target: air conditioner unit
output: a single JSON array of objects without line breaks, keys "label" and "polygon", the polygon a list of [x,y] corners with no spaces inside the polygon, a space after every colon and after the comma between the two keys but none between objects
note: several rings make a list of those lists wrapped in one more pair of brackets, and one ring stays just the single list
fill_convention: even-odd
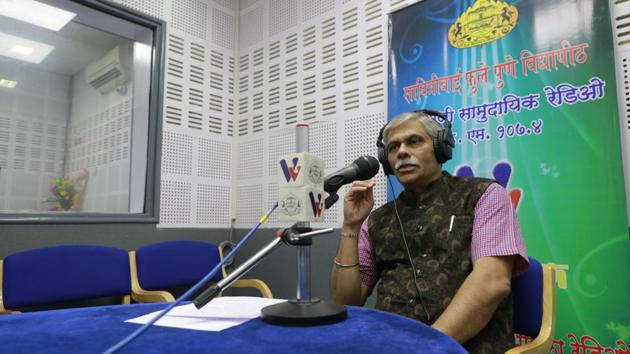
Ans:
[{"label": "air conditioner unit", "polygon": [[100,59],[88,65],[85,69],[85,74],[86,82],[93,87],[99,90],[101,94],[105,94],[116,88],[126,85],[129,81],[129,73],[122,61],[120,45],[111,50],[104,56]]}]

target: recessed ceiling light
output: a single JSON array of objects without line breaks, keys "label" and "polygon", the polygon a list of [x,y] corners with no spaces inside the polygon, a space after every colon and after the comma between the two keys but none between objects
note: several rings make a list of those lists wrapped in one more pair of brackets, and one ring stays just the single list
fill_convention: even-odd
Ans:
[{"label": "recessed ceiling light", "polygon": [[17,83],[18,82],[6,79],[0,79],[0,87],[8,88],[11,89],[16,87]]},{"label": "recessed ceiling light", "polygon": [[30,55],[34,52],[34,48],[28,47],[21,45],[17,44],[19,45],[14,45],[11,49],[12,52],[22,55],[26,56]]},{"label": "recessed ceiling light", "polygon": [[0,55],[15,59],[38,64],[48,56],[55,47],[50,45],[15,36],[0,32]]},{"label": "recessed ceiling light", "polygon": [[0,14],[21,21],[52,30],[58,31],[74,18],[76,14],[68,11],[33,0],[0,0]]}]

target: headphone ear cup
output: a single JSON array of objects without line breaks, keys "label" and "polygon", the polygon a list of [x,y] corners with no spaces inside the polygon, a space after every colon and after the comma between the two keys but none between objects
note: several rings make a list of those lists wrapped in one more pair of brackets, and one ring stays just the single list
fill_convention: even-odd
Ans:
[{"label": "headphone ear cup", "polygon": [[452,159],[453,149],[455,145],[455,142],[453,134],[451,129],[447,127],[444,131],[443,153],[444,161],[445,162]]},{"label": "headphone ear cup", "polygon": [[439,164],[443,163],[443,159],[442,142],[442,136],[443,130],[441,130],[437,132],[436,136],[433,137],[433,142],[434,154],[436,159]]},{"label": "headphone ear cup", "polygon": [[380,130],[377,140],[376,144],[377,148],[377,157],[383,168],[383,172],[387,175],[393,174],[393,171],[388,161],[388,155],[383,142],[383,138],[384,130],[387,124]]},{"label": "headphone ear cup", "polygon": [[393,171],[390,166],[387,157],[387,153],[381,141],[380,140],[378,144],[377,142],[378,149],[377,154],[378,152],[378,159],[381,164],[383,168],[383,172],[387,175],[389,175],[393,174]]},{"label": "headphone ear cup", "polygon": [[452,158],[452,153],[454,145],[454,138],[450,129],[446,128],[447,129],[441,129],[433,140],[433,144],[435,155],[437,162],[441,164],[446,162]]}]

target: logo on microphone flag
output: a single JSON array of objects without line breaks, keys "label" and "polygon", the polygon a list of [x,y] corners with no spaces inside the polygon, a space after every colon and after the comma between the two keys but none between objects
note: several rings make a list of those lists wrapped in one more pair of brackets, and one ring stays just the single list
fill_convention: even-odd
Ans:
[{"label": "logo on microphone flag", "polygon": [[299,158],[295,156],[292,160],[292,166],[289,166],[286,161],[287,160],[282,159],[280,162],[281,168],[283,172],[287,182],[294,181],[296,181],[302,166],[298,164]]},{"label": "logo on microphone flag", "polygon": [[289,193],[284,200],[281,200],[279,205],[281,209],[286,215],[291,216],[296,216],[301,212],[302,208],[302,204],[297,196],[293,193]]},{"label": "logo on microphone flag", "polygon": [[315,197],[313,192],[309,192],[309,194],[312,210],[315,217],[320,217],[323,209],[324,209],[324,201],[322,201],[322,195],[321,193],[317,193],[317,200],[315,200]]}]

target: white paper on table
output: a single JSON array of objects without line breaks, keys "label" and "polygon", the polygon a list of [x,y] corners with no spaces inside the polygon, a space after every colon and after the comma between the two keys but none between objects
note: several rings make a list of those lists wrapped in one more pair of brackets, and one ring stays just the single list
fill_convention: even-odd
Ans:
[{"label": "white paper on table", "polygon": [[[262,308],[267,306],[286,301],[282,299],[275,299],[256,297],[227,296],[225,297],[218,297],[214,299],[198,311],[193,304],[178,306],[170,310],[167,314],[157,321],[154,325],[169,327],[207,331],[220,331],[243,323],[251,319],[259,317]],[[127,320],[124,322],[143,324],[147,323],[162,311],[160,310],[138,317]]]}]

